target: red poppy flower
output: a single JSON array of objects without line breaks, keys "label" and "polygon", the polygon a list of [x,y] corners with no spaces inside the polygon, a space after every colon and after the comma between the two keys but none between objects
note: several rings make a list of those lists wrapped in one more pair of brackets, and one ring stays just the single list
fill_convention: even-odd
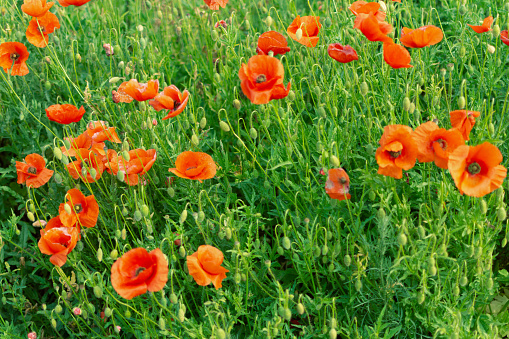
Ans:
[{"label": "red poppy flower", "polygon": [[124,82],[119,86],[118,91],[112,90],[112,100],[116,103],[122,102],[125,103],[129,103],[133,101],[134,99],[129,95],[125,92],[125,89],[128,83],[129,82]]},{"label": "red poppy flower", "polygon": [[222,280],[226,278],[226,273],[230,271],[221,266],[224,259],[223,253],[218,249],[209,245],[200,245],[198,251],[187,257],[187,266],[190,274],[199,286],[206,286],[212,282],[216,290],[222,287]]},{"label": "red poppy flower", "polygon": [[[319,39],[318,35],[321,27],[318,16],[306,16],[300,17],[298,14],[297,16],[287,29],[287,34],[294,40],[308,47],[314,47],[318,44]],[[298,28],[302,30],[302,37],[299,39],[297,39],[297,32]]]},{"label": "red poppy flower", "polygon": [[17,179],[18,184],[26,183],[27,187],[37,188],[47,183],[51,178],[53,174],[53,171],[45,168],[46,164],[44,158],[38,154],[34,153],[26,156],[25,158],[25,162],[20,162],[16,161]]},{"label": "red poppy flower", "polygon": [[46,2],[46,0],[24,0],[24,4],[22,5],[21,6],[21,10],[28,15],[34,17],[39,17],[44,15],[54,4],[54,2]]},{"label": "red poppy flower", "polygon": [[216,173],[216,165],[211,156],[205,153],[188,151],[186,151],[177,156],[175,164],[176,168],[169,169],[169,172],[171,172],[179,177],[194,180],[198,180],[202,183],[202,180],[209,179],[214,177]]},{"label": "red poppy flower", "polygon": [[468,24],[476,33],[482,33],[487,32],[491,30],[491,26],[494,20],[492,16],[489,16],[483,20],[483,24],[479,26],[472,25]]},{"label": "red poppy flower", "polygon": [[[122,84],[119,88],[123,87],[123,92],[125,93],[137,101],[146,101],[154,98],[158,94],[159,84],[159,80],[151,80],[146,83],[140,83],[135,79],[131,79],[131,80]],[[124,87],[121,86],[124,85]]]},{"label": "red poppy flower", "polygon": [[204,0],[205,4],[212,10],[219,10],[219,6],[223,7],[224,9],[229,0]]},{"label": "red poppy flower", "polygon": [[501,30],[500,37],[501,41],[505,44],[509,46],[509,38],[508,34],[509,35],[507,30],[503,30],[502,32]]},{"label": "red poppy flower", "polygon": [[145,174],[152,167],[157,157],[156,149],[150,149],[146,151],[142,149],[136,149],[128,152],[129,154],[129,161],[126,161],[121,155],[117,154],[117,156],[110,159],[109,163],[106,164],[106,167],[110,168],[112,173],[116,175],[119,171],[124,173],[126,183],[131,186],[139,184],[139,176]]},{"label": "red poppy flower", "polygon": [[228,25],[227,24],[225,20],[221,20],[217,22],[216,22],[214,26],[216,28],[220,27],[220,26],[226,29]]},{"label": "red poppy flower", "polygon": [[354,22],[354,27],[360,30],[366,37],[370,41],[380,41],[385,43],[394,42],[391,38],[386,35],[392,32],[392,26],[386,22],[382,21],[378,21],[372,13],[366,14],[360,13],[362,14],[358,14]]},{"label": "red poppy flower", "polygon": [[95,121],[91,122],[87,125],[87,129],[86,133],[92,138],[92,144],[96,143],[100,143],[107,140],[111,142],[118,143],[122,143],[118,136],[116,132],[116,127],[107,127],[107,123],[103,121]]},{"label": "red poppy flower", "polygon": [[45,228],[40,230],[41,237],[38,243],[38,247],[43,254],[51,255],[50,262],[59,267],[63,266],[67,260],[67,256],[75,247],[80,233],[76,227],[66,227],[61,221],[59,217],[55,217],[50,219]]},{"label": "red poppy flower", "polygon": [[[67,165],[67,168],[70,175],[75,179],[81,178],[84,182],[91,183],[101,178],[102,174],[104,170],[104,166],[101,160],[101,157],[92,151],[87,149],[79,149],[77,153],[77,160],[72,162]],[[92,176],[93,173],[96,176]]]},{"label": "red poppy flower", "polygon": [[468,141],[469,139],[469,135],[472,129],[475,124],[475,118],[480,117],[480,112],[476,111],[458,110],[450,112],[450,120],[452,127],[458,129],[461,133],[464,139]]},{"label": "red poppy flower", "polygon": [[386,17],[386,13],[382,11],[379,11],[380,5],[380,4],[376,2],[356,1],[355,1],[347,8],[356,16],[359,14],[373,14],[378,21],[384,21]]},{"label": "red poppy flower", "polygon": [[60,148],[63,154],[67,156],[76,156],[77,149],[90,149],[96,153],[100,154],[104,153],[105,144],[102,142],[93,142],[92,138],[85,132],[75,138],[69,137],[63,139],[70,141],[70,147],[68,150],[64,145]]},{"label": "red poppy flower", "polygon": [[256,50],[257,54],[262,55],[268,55],[271,50],[274,56],[278,55],[282,55],[290,51],[286,38],[281,34],[275,31],[269,31],[264,33],[259,37]]},{"label": "red poppy flower", "polygon": [[507,170],[504,166],[500,165],[503,159],[501,152],[497,147],[488,142],[482,144],[477,146],[469,146],[463,145],[458,147],[450,155],[448,165],[449,170],[460,193],[476,197],[481,197],[500,187],[507,174]]},{"label": "red poppy flower", "polygon": [[16,76],[23,76],[29,73],[28,66],[27,68],[26,62],[29,56],[26,46],[21,43],[17,42],[6,42],[1,44],[0,45],[0,65],[4,70],[7,74],[12,69],[11,75]]},{"label": "red poppy flower", "polygon": [[76,106],[69,104],[65,104],[61,105],[53,105],[48,107],[45,111],[48,118],[52,121],[62,124],[69,124],[75,122],[79,122],[82,118],[85,112],[83,105],[79,110]]},{"label": "red poppy flower", "polygon": [[148,291],[155,292],[162,290],[166,284],[168,279],[168,263],[161,250],[157,248],[150,252],[143,248],[136,248],[127,252],[112,265],[111,272],[111,283],[116,292],[122,297],[129,300]]},{"label": "red poppy flower", "polygon": [[112,174],[112,172],[110,168],[112,160],[118,157],[118,153],[114,150],[112,149],[108,149],[104,155],[103,155],[101,160],[107,173]]},{"label": "red poppy flower", "polygon": [[350,199],[351,195],[349,194],[350,182],[349,177],[345,170],[341,168],[334,168],[329,170],[327,180],[325,184],[325,189],[330,198],[339,200],[343,200]]},{"label": "red poppy flower", "polygon": [[168,87],[164,88],[163,92],[160,93],[152,100],[148,103],[157,111],[168,109],[168,114],[161,120],[165,120],[176,116],[180,114],[185,108],[188,102],[189,97],[189,93],[186,89],[182,94],[176,86],[171,85]]},{"label": "red poppy flower", "polygon": [[347,45],[343,46],[338,43],[334,43],[336,44],[331,44],[328,46],[328,50],[327,50],[330,57],[341,63],[347,63],[355,60],[359,60],[356,52],[351,46]]},{"label": "red poppy flower", "polygon": [[392,43],[384,43],[383,47],[383,51],[384,61],[390,66],[395,69],[404,68],[410,68],[414,66],[410,65],[411,59],[409,52],[404,47],[391,42]]},{"label": "red poppy flower", "polygon": [[56,15],[48,11],[43,16],[37,17],[33,17],[28,26],[26,33],[27,40],[32,44],[37,47],[43,48],[47,46],[49,39],[49,34],[53,33],[55,29],[59,29],[60,25],[59,21]]},{"label": "red poppy flower", "polygon": [[389,125],[384,128],[384,132],[379,142],[380,146],[376,152],[376,159],[379,166],[378,173],[384,175],[393,177],[397,179],[402,179],[402,170],[408,170],[415,166],[417,155],[417,147],[412,137],[412,130],[410,127],[402,125]]},{"label": "red poppy flower", "polygon": [[66,7],[73,5],[77,7],[81,6],[87,3],[92,0],[58,0],[61,6]]},{"label": "red poppy flower", "polygon": [[[88,228],[93,227],[96,225],[99,213],[99,207],[93,194],[87,197],[78,189],[72,189],[66,192],[66,202],[59,205],[59,215],[60,219],[64,225],[70,225],[78,223],[80,225]],[[65,210],[65,204],[68,204],[71,208],[71,214],[68,214]]]},{"label": "red poppy flower", "polygon": [[409,28],[403,27],[401,35],[400,42],[405,46],[411,48],[421,48],[439,43],[443,38],[443,33],[441,29],[435,26],[431,25],[427,25],[413,30]]},{"label": "red poppy flower", "polygon": [[434,161],[437,166],[444,169],[448,169],[448,160],[451,152],[452,152],[459,146],[464,145],[464,140],[460,132],[455,129],[447,130],[440,128],[434,122],[430,121],[423,124],[416,128],[412,136],[417,146],[418,152],[417,158],[421,163]]},{"label": "red poppy flower", "polygon": [[243,92],[253,104],[265,104],[274,99],[280,99],[286,97],[290,90],[291,84],[288,83],[286,90],[283,83],[284,77],[284,68],[280,61],[276,58],[265,55],[255,55],[249,59],[248,64],[242,64],[238,74],[241,81],[241,87]]}]

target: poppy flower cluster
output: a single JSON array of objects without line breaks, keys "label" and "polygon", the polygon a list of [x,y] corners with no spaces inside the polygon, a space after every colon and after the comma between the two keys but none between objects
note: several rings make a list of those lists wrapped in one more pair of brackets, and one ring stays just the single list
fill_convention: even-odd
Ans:
[{"label": "poppy flower cluster", "polygon": [[464,141],[469,140],[470,132],[475,123],[475,118],[479,116],[480,112],[460,110],[450,112],[452,128],[448,130],[439,127],[436,123],[431,121],[422,124],[413,131],[410,127],[401,125],[389,125],[384,128],[384,132],[379,142],[380,146],[376,152],[376,159],[379,166],[378,173],[398,179],[402,179],[402,171],[412,169],[417,161],[422,162],[434,162],[439,168],[448,169],[460,193],[476,197],[481,197],[500,187],[507,173],[506,168],[500,164],[502,160],[502,155],[497,147],[488,142],[475,146],[466,146]]},{"label": "poppy flower cluster", "polygon": [[129,103],[136,99],[138,102],[152,100],[148,102],[156,111],[167,110],[167,115],[161,120],[165,120],[176,116],[183,112],[188,103],[189,93],[186,89],[182,92],[174,85],[166,86],[160,94],[159,91],[159,80],[150,80],[146,83],[139,83],[136,79],[132,79],[119,85],[118,91],[112,90],[112,98],[115,103],[123,102],[124,103]]},{"label": "poppy flower cluster", "polygon": [[80,238],[80,234],[81,226],[89,228],[94,227],[97,223],[99,212],[99,207],[94,196],[92,195],[86,197],[79,189],[70,189],[66,195],[66,202],[61,204],[59,208],[59,215],[49,220],[44,228],[40,230],[41,237],[38,243],[38,246],[42,254],[50,255],[50,262],[59,267],[63,266],[67,260],[67,256],[75,247]]}]

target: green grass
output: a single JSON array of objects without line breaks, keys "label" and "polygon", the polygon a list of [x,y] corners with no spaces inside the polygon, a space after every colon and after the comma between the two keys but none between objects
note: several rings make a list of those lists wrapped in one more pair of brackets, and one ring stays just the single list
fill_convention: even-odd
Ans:
[{"label": "green grass", "polygon": [[[404,124],[413,127],[436,118],[440,127],[450,128],[449,112],[458,108],[458,99],[464,96],[467,109],[481,111],[468,145],[489,141],[500,148],[507,168],[509,48],[489,32],[478,36],[465,24],[478,24],[490,13],[501,29],[507,29],[508,6],[500,1],[414,1],[388,2],[387,22],[393,24],[396,39],[402,27],[416,28],[430,23],[443,29],[444,39],[435,46],[410,51],[414,68],[395,70],[384,63],[380,43],[370,42],[354,28],[347,1],[259,1],[231,0],[224,10],[210,11],[202,1],[93,0],[80,8],[55,6],[50,10],[58,16],[62,27],[50,36],[49,47],[40,49],[29,44],[24,37],[29,18],[20,11],[21,1],[0,0],[0,41],[21,41],[29,48],[29,75],[9,78],[2,70],[0,82],[0,223],[1,247],[0,285],[3,295],[0,310],[0,332],[6,338],[26,337],[27,332],[36,331],[39,337],[221,338],[220,328],[231,338],[328,338],[333,327],[340,338],[490,338],[509,335],[507,246],[509,227],[499,211],[507,203],[503,188],[481,199],[460,195],[448,171],[429,163],[415,165],[400,181],[377,174],[375,151],[385,125]],[[87,184],[72,179],[52,151],[66,135],[79,135],[94,120],[106,120],[132,148],[155,148],[159,155],[148,175],[148,185],[130,187],[105,172],[97,183]],[[97,226],[83,230],[81,241],[60,270],[38,249],[39,231],[26,217],[30,202],[35,204],[37,220],[55,217],[67,190],[78,186],[85,195],[94,194],[101,208]],[[255,106],[242,94],[237,70],[255,53],[258,35],[273,29],[285,35],[292,50],[280,58],[295,96]],[[160,248],[169,259],[169,280],[163,291],[124,300],[109,283],[113,249],[121,255],[134,247]],[[158,79],[162,88],[173,84],[192,93],[186,110],[178,116],[162,122],[163,112],[156,112],[147,103],[113,104],[110,92],[132,77],[142,81]],[[188,274],[185,257],[205,243],[223,250],[228,273],[221,289],[198,286]],[[207,152],[219,164],[216,177],[202,183],[183,179],[168,182],[177,155],[188,150]],[[28,190],[16,182],[15,163],[31,153],[41,154],[63,182],[52,180],[42,188]],[[318,46],[309,49],[288,38],[285,30],[297,15],[318,15],[323,25]],[[320,169],[332,169],[335,155],[350,176],[352,199],[341,202],[329,199]],[[58,102],[84,106],[87,112],[81,122],[64,127],[48,120],[43,109]],[[360,59],[344,66],[327,56],[327,45],[336,42],[353,46]],[[230,25],[214,39],[214,24],[223,18]],[[137,222],[133,214],[147,204],[150,213]],[[106,42],[115,47],[115,56],[107,57],[102,47]],[[403,110],[403,102],[408,96],[413,109]],[[180,233],[182,246],[176,246],[174,232]],[[220,120],[230,126],[228,133],[219,128]],[[111,315],[102,320],[99,313],[110,309]],[[488,43],[496,48],[494,55],[486,52]],[[84,310],[80,317],[73,314],[75,306]],[[365,81],[369,91],[363,96],[360,90]],[[107,144],[120,152],[122,144]],[[271,27],[266,24],[268,15],[274,20]],[[397,242],[403,233],[407,243]],[[199,144],[190,142],[195,134]]]}]

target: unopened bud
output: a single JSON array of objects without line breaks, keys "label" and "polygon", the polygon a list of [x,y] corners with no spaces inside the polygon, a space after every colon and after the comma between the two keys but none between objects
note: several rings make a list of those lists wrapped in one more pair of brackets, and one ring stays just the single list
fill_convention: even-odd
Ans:
[{"label": "unopened bud", "polygon": [[233,102],[233,107],[238,110],[240,110],[241,106],[241,102],[237,99],[234,99]]},{"label": "unopened bud", "polygon": [[193,133],[192,138],[191,136],[191,141],[192,145],[196,147],[197,145],[198,147],[199,141],[199,140],[196,134]]},{"label": "unopened bud", "polygon": [[33,222],[35,221],[35,217],[33,213],[29,211],[28,213],[27,211],[27,216],[30,221]]},{"label": "unopened bud", "polygon": [[283,247],[288,250],[291,248],[291,242],[289,238],[285,236],[284,238],[283,236],[282,243]]},{"label": "unopened bud", "polygon": [[409,111],[411,103],[409,98],[407,97],[406,96],[403,100],[403,110],[408,111]]},{"label": "unopened bud", "polygon": [[465,107],[466,103],[466,101],[464,96],[460,96],[458,99],[458,106],[461,110],[462,109]]},{"label": "unopened bud", "polygon": [[62,311],[63,310],[61,305],[59,304],[58,303],[54,309],[54,311],[58,314],[60,314]]},{"label": "unopened bud", "polygon": [[228,132],[230,131],[230,127],[229,126],[226,122],[222,121],[221,120],[219,124],[221,129],[224,132]]},{"label": "unopened bud", "polygon": [[493,45],[489,45],[488,43],[487,51],[488,53],[493,54],[495,53],[496,49]]},{"label": "unopened bud", "polygon": [[204,129],[206,127],[207,121],[206,117],[204,117],[200,120],[199,124],[201,129]]},{"label": "unopened bud", "polygon": [[505,208],[503,207],[499,207],[497,211],[497,217],[500,222],[503,222],[506,218],[507,217]]},{"label": "unopened bud", "polygon": [[67,204],[64,204],[64,209],[67,214],[71,214],[72,213],[71,206],[70,208],[69,204],[65,203]]},{"label": "unopened bud", "polygon": [[297,29],[296,33],[296,37],[297,41],[301,40],[303,35],[303,32],[301,28],[300,28],[298,29]]},{"label": "unopened bud", "polygon": [[364,96],[368,93],[369,89],[368,85],[365,81],[360,84],[360,89],[362,96]]},{"label": "unopened bud", "polygon": [[63,159],[62,158],[62,152],[60,148],[56,147],[55,147],[53,151],[54,152],[54,156],[59,160]]},{"label": "unopened bud", "polygon": [[303,304],[302,303],[298,303],[296,307],[298,313],[301,315],[305,312],[305,308]]},{"label": "unopened bud", "polygon": [[183,259],[186,255],[186,251],[184,247],[185,246],[181,246],[179,249],[179,254]]},{"label": "unopened bud", "polygon": [[294,101],[296,97],[295,92],[292,90],[290,90],[287,97],[290,102]]},{"label": "unopened bud", "polygon": [[134,220],[136,221],[140,221],[142,218],[142,214],[140,210],[136,210],[134,213]]},{"label": "unopened bud", "polygon": [[119,181],[124,182],[125,178],[125,172],[123,171],[118,171],[116,176]]},{"label": "unopened bud", "polygon": [[219,35],[217,31],[218,30],[213,29],[215,30],[212,30],[211,35],[211,37],[213,41],[217,41],[219,37]]},{"label": "unopened bud", "polygon": [[185,209],[184,209],[181,214],[179,220],[182,225],[186,220],[188,215],[188,213],[186,209]]},{"label": "unopened bud", "polygon": [[99,247],[96,254],[98,261],[101,262],[103,258],[103,252],[101,248],[102,247]]}]

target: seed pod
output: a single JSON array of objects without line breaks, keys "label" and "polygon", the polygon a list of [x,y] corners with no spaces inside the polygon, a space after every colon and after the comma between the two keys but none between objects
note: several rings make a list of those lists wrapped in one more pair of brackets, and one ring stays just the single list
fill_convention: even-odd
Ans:
[{"label": "seed pod", "polygon": [[283,236],[282,243],[283,247],[287,250],[289,250],[291,247],[291,242],[289,238],[285,236],[284,238]]},{"label": "seed pod", "polygon": [[466,103],[466,101],[464,96],[460,96],[458,99],[458,106],[461,110],[462,109],[465,107]]},{"label": "seed pod", "polygon": [[102,247],[99,247],[96,253],[96,256],[99,262],[101,262],[103,258],[103,252],[101,248]]},{"label": "seed pod", "polygon": [[366,96],[367,92],[368,94],[369,89],[368,84],[364,81],[360,84],[360,88],[361,94],[362,96]]},{"label": "seed pod", "polygon": [[305,308],[303,304],[302,303],[298,303],[296,307],[298,314],[301,315],[305,312]]},{"label": "seed pod", "polygon": [[329,338],[332,339],[336,339],[337,337],[337,333],[336,329],[332,328],[329,332]]},{"label": "seed pod", "polygon": [[63,310],[61,305],[59,304],[58,303],[54,309],[54,311],[58,314],[60,314],[62,311]]},{"label": "seed pod", "polygon": [[112,260],[116,260],[118,257],[118,251],[115,249],[113,249],[110,253],[110,257]]},{"label": "seed pod", "polygon": [[468,277],[467,279],[466,275],[465,275],[461,277],[459,281],[460,286],[464,287],[465,286],[468,284]]},{"label": "seed pod", "polygon": [[507,217],[505,208],[503,207],[501,207],[497,209],[497,217],[500,222],[503,222],[506,218]]},{"label": "seed pod", "polygon": [[101,299],[102,297],[103,291],[101,287],[97,285],[95,287],[94,285],[93,291],[94,295],[98,298]]},{"label": "seed pod", "polygon": [[224,132],[228,132],[230,131],[230,127],[229,126],[226,122],[222,121],[221,120],[219,124],[221,129]]}]

